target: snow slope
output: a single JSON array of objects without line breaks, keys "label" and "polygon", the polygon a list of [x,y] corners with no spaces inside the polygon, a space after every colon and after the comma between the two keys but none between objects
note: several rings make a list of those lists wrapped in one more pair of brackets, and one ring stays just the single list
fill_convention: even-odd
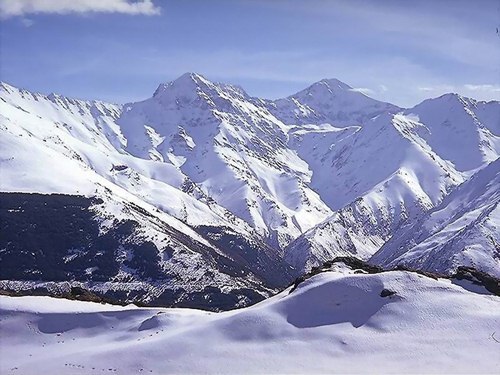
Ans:
[{"label": "snow slope", "polygon": [[[195,191],[188,194],[190,182],[179,170],[170,164],[135,158],[122,149],[128,143],[116,121],[121,113],[120,107],[98,103],[86,102],[53,95],[35,94],[3,84],[0,90],[0,121],[2,158],[0,164],[2,176],[1,191],[78,194],[93,196],[101,188],[105,187],[117,193],[124,190],[138,200],[146,202],[191,225],[204,224],[231,225],[225,216],[234,216],[217,205],[208,206],[202,197],[196,195]],[[237,224],[245,229],[244,223],[240,220]],[[236,217],[230,217],[231,221],[237,221]]]},{"label": "snow slope", "polygon": [[453,163],[457,170],[468,171],[476,169],[487,163],[496,159],[500,153],[500,104],[496,102],[483,102],[453,94],[447,94],[438,98],[426,100],[413,108],[405,112],[415,115],[426,127],[420,134],[438,155]]},{"label": "snow slope", "polygon": [[[174,82],[160,85],[153,97],[142,102],[127,104],[123,109],[110,105],[112,116],[92,109],[95,104],[51,95],[34,94],[3,84],[1,91],[2,163],[2,191],[18,191],[93,195],[96,184],[105,184],[112,189],[115,185],[190,225],[205,225],[228,226],[237,231],[255,231],[279,250],[304,231],[325,219],[332,212],[308,185],[311,173],[304,162],[291,150],[286,147],[286,127],[267,110],[260,100],[250,98],[242,90],[232,86],[212,83],[197,74],[185,74]],[[48,164],[52,166],[54,174],[42,173]],[[33,161],[32,154],[40,156]]]},{"label": "snow slope", "polygon": [[[319,274],[303,282],[293,292],[289,289],[263,302],[248,308],[222,313],[210,313],[186,309],[167,309],[124,307],[38,297],[0,297],[0,370],[2,374],[24,374],[55,373],[59,374],[206,373],[423,373],[496,373],[500,369],[499,346],[498,340],[500,297],[471,292],[447,279],[436,280],[410,272],[398,271],[375,274],[356,273],[347,267],[336,266],[332,271]],[[385,289],[396,293],[382,298],[381,293]]]},{"label": "snow slope", "polygon": [[[329,125],[305,125],[292,128],[290,145],[308,164],[313,171],[311,185],[334,212],[330,218],[300,236],[285,248],[285,259],[297,268],[305,271],[339,255],[355,254],[366,259],[376,252],[405,221],[413,222],[429,209],[436,206],[455,187],[486,164],[500,157],[500,103],[477,101],[454,94],[448,94],[434,99],[429,99],[414,107],[395,114],[389,111],[365,121],[360,125],[340,128]],[[336,85],[339,92],[342,85]]]},{"label": "snow slope", "polygon": [[442,203],[414,222],[410,222],[397,231],[391,239],[371,258],[371,262],[390,268],[401,264],[414,269],[421,269],[444,273],[451,273],[460,265],[471,266],[493,275],[500,276],[500,159],[493,162],[475,174],[446,197]]}]

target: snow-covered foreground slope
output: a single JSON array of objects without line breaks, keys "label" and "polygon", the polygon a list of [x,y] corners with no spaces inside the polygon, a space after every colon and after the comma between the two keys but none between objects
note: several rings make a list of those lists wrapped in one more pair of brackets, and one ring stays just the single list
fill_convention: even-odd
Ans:
[{"label": "snow-covered foreground slope", "polygon": [[499,158],[474,175],[445,198],[442,203],[424,215],[418,220],[411,222],[399,229],[389,241],[371,258],[371,262],[391,268],[400,264],[415,269],[420,269],[443,273],[451,273],[460,265],[472,266],[481,270],[500,277],[500,160]]},{"label": "snow-covered foreground slope", "polygon": [[443,279],[436,280],[410,272],[396,271],[375,274],[355,273],[350,268],[335,266],[333,271],[321,273],[303,282],[294,290],[289,289],[255,306],[224,313],[208,313],[195,310],[122,307],[39,297],[0,297],[0,370],[2,374],[26,374],[55,373],[59,374],[220,373],[497,373],[500,369],[498,333],[500,329],[500,297],[468,291],[458,283],[470,288],[471,284]]}]

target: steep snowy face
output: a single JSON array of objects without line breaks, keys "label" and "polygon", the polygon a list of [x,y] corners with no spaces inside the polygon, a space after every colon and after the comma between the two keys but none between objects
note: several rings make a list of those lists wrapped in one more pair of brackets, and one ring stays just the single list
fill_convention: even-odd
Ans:
[{"label": "steep snowy face", "polygon": [[285,250],[285,261],[292,265],[302,274],[339,256],[355,256],[361,259],[367,259],[380,248],[391,235],[394,222],[390,215],[378,216],[362,200],[336,212],[326,220],[297,238]]},{"label": "steep snowy face", "polygon": [[280,99],[270,103],[269,107],[272,113],[286,124],[317,124],[326,122],[338,127],[363,124],[366,121],[384,112],[396,112],[401,109],[391,104],[378,101],[368,97],[344,83],[336,79],[324,79],[297,93],[285,99]]},{"label": "steep snowy face", "polygon": [[372,257],[371,262],[388,267],[394,267],[401,264],[416,269],[421,269],[443,273],[451,273],[460,265],[472,266],[496,276],[500,276],[500,260],[499,256],[500,246],[500,159],[498,159],[475,174],[446,197],[441,204],[431,210],[417,221],[411,222],[399,229],[389,241]]},{"label": "steep snowy face", "polygon": [[379,192],[377,196],[400,201],[406,198],[419,201],[428,207],[440,201],[449,187],[461,182],[461,176],[454,171],[453,166],[441,159],[418,134],[426,127],[406,116],[385,114],[373,119],[360,128],[353,127],[342,129],[328,128],[320,132],[303,130],[295,139],[292,145],[313,170],[311,186],[332,209],[337,210],[375,190]]},{"label": "steep snowy face", "polygon": [[474,113],[481,124],[482,124],[493,134],[500,136],[500,101],[491,101],[487,102],[481,101],[475,101],[472,99],[468,98],[468,100],[475,104],[474,109]]},{"label": "steep snowy face", "polygon": [[369,274],[345,268],[321,273],[303,282],[294,290],[289,289],[252,307],[216,314],[189,309],[143,308],[92,303],[42,297],[0,297],[0,329],[2,333],[0,371],[7,374],[13,367],[21,374],[130,373],[332,373],[410,373],[416,371],[426,373],[495,373],[498,369],[498,334],[494,333],[498,326],[499,297],[490,295],[483,289],[478,294],[465,289],[475,285],[457,280],[435,279],[403,271]]},{"label": "steep snowy face", "polygon": [[214,201],[248,223],[262,235],[269,238],[271,244],[279,248],[283,247],[298,235],[326,218],[332,212],[308,186],[311,174],[306,163],[286,146],[288,127],[269,112],[263,101],[249,97],[243,90],[232,86],[213,83],[196,74],[186,74],[171,83],[160,85],[152,98],[142,102],[127,105],[118,122],[128,142],[126,150],[139,157],[165,162],[176,167]]},{"label": "steep snowy face", "polygon": [[440,203],[450,190],[486,163],[498,158],[500,154],[498,131],[500,122],[500,102],[480,102],[453,94],[448,94],[436,99],[427,100],[413,108],[397,114],[384,113],[366,122],[361,126],[335,128],[330,125],[315,126],[307,125],[292,128],[289,145],[307,162],[313,172],[311,186],[335,213],[328,220],[305,233],[291,243],[285,251],[285,258],[298,269],[307,270],[337,255],[354,254],[365,259],[379,249],[405,221],[412,222],[426,211]]},{"label": "steep snowy face", "polygon": [[487,103],[463,97],[456,94],[447,94],[438,98],[426,100],[413,108],[406,111],[407,114],[414,114],[418,116],[419,121],[428,128],[419,133],[432,148],[438,154],[444,159],[452,162],[458,171],[470,171],[496,159],[500,153],[500,103],[496,102]]},{"label": "steep snowy face", "polygon": [[[425,126],[408,116],[385,114],[367,122],[360,128],[330,129],[321,133],[301,134],[294,145],[313,170],[311,185],[328,205],[336,211],[331,218],[307,232],[290,244],[285,251],[285,258],[295,267],[305,271],[339,255],[354,254],[365,259],[375,252],[392,234],[394,230],[406,220],[412,220],[441,201],[451,189],[463,181],[463,176],[454,169],[452,164],[440,158],[419,135]],[[313,143],[307,138],[312,137]]]},{"label": "steep snowy face", "polygon": [[14,88],[4,84],[0,94],[0,126],[2,133],[0,140],[3,161],[0,165],[2,176],[0,184],[2,191],[75,194],[93,196],[106,188],[118,194],[125,190],[130,196],[146,202],[191,225],[213,225],[236,226],[244,230],[250,227],[213,202],[209,205],[208,198],[202,194],[180,170],[171,164],[134,157],[124,150],[128,141],[117,123],[121,110],[118,106],[97,102],[86,102],[53,95],[45,96]]},{"label": "steep snowy face", "polygon": [[[51,129],[42,129],[49,127],[48,122],[53,123],[56,128],[63,129],[71,136],[77,138],[86,143],[109,150],[113,150],[126,143],[116,122],[121,112],[122,106],[98,101],[86,101],[64,97],[56,94],[44,95],[16,88],[0,81],[0,94],[2,110],[0,115],[3,125],[2,130],[6,130],[6,122],[16,122],[18,126],[24,127],[23,120],[28,120],[39,124],[32,125],[35,130],[44,130],[47,134]],[[15,114],[15,110],[24,112]]]}]

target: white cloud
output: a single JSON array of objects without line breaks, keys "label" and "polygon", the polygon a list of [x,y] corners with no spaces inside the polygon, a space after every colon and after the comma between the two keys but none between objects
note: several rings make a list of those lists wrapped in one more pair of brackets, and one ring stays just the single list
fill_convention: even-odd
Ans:
[{"label": "white cloud", "polygon": [[427,92],[431,92],[437,89],[433,88],[434,87],[418,87],[419,92],[420,91]]},{"label": "white cloud", "polygon": [[33,26],[34,22],[34,21],[28,18],[23,18],[22,17],[21,22],[25,27],[29,27]]},{"label": "white cloud", "polygon": [[500,85],[484,84],[477,85],[473,84],[466,84],[464,85],[465,89],[472,91],[492,92],[500,92]]},{"label": "white cloud", "polygon": [[418,87],[417,90],[422,92],[431,93],[443,93],[456,92],[457,88],[453,85],[439,84],[440,85]]},{"label": "white cloud", "polygon": [[137,0],[133,1],[127,0],[0,0],[0,14],[1,18],[6,18],[41,13],[49,14],[90,13],[120,13],[132,15],[155,15],[160,14],[160,8],[155,6],[151,0]]},{"label": "white cloud", "polygon": [[375,94],[374,90],[373,90],[369,88],[352,88],[351,91],[359,92],[363,94],[368,96],[373,95]]}]

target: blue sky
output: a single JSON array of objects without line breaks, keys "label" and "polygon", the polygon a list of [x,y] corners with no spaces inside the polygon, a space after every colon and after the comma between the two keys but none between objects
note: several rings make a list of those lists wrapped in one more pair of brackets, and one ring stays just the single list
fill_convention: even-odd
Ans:
[{"label": "blue sky", "polygon": [[44,93],[53,92],[81,98],[95,98],[122,103],[146,98],[152,95],[159,83],[169,81],[188,71],[200,73],[209,79],[241,85],[251,95],[272,98],[287,96],[323,78],[337,78],[373,97],[403,106],[411,106],[428,97],[433,97],[451,91],[483,100],[500,99],[500,36],[495,28],[500,28],[500,1],[494,0],[377,0],[164,0],[0,0],[0,79],[14,85]]}]

